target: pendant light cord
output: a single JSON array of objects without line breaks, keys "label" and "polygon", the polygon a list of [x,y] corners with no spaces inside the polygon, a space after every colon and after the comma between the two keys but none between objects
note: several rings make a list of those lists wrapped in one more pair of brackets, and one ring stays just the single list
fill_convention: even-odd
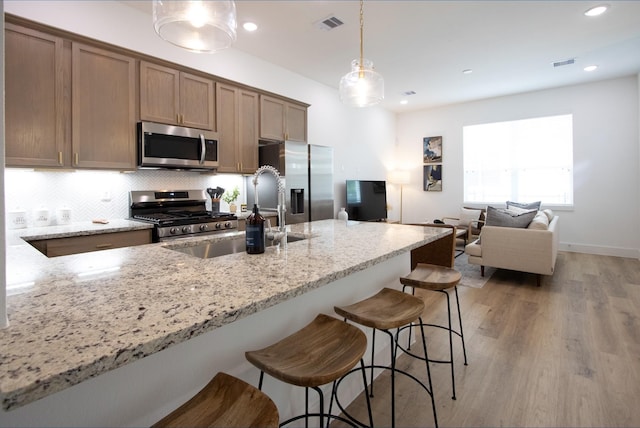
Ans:
[{"label": "pendant light cord", "polygon": [[364,77],[364,44],[363,39],[364,41],[363,32],[364,22],[363,5],[364,1],[360,0],[360,58],[359,77],[362,78]]}]

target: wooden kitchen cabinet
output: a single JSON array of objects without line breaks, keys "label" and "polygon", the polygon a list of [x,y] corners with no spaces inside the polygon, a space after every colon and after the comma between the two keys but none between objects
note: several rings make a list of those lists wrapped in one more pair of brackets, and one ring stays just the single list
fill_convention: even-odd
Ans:
[{"label": "wooden kitchen cabinet", "polygon": [[106,169],[134,169],[136,165],[135,140],[135,59],[10,23],[6,23],[5,35],[6,45],[6,165],[21,167],[64,167]]},{"label": "wooden kitchen cabinet", "polygon": [[260,138],[265,139],[281,141],[292,141],[307,142],[307,107],[303,105],[293,103],[277,98],[265,95],[260,95]]},{"label": "wooden kitchen cabinet", "polygon": [[259,98],[258,93],[226,84],[216,83],[216,108],[219,139],[219,172],[242,173],[254,173],[258,167],[258,124]]},{"label": "wooden kitchen cabinet", "polygon": [[65,147],[64,135],[65,125],[65,109],[63,39],[57,37],[9,23],[5,23],[5,135],[6,165],[20,167],[63,167]]},{"label": "wooden kitchen cabinet", "polygon": [[54,257],[110,249],[148,244],[152,243],[152,229],[128,231],[62,238],[47,239],[31,241],[29,243],[41,252],[48,257]]},{"label": "wooden kitchen cabinet", "polygon": [[167,67],[141,60],[140,67],[140,116],[142,120],[209,130],[215,130],[215,103],[214,84],[213,80],[191,74]]},{"label": "wooden kitchen cabinet", "polygon": [[135,59],[130,57],[78,43],[72,44],[72,166],[82,168],[136,169],[136,139],[135,128],[136,122],[135,99],[136,90],[135,67]]}]

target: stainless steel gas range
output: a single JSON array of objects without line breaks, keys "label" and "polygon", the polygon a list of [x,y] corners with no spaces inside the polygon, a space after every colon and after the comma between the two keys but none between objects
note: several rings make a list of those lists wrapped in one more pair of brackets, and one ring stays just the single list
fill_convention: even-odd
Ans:
[{"label": "stainless steel gas range", "polygon": [[159,190],[155,191],[130,191],[130,218],[136,220],[154,224],[153,237],[154,243],[178,238],[232,231],[238,227],[237,217],[230,213],[206,211],[207,194],[205,190]]}]

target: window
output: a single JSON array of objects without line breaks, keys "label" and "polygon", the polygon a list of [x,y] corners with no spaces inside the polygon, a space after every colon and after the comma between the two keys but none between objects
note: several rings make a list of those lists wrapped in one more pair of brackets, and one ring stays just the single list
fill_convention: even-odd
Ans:
[{"label": "window", "polygon": [[463,127],[464,199],[465,203],[503,203],[508,200],[526,202],[541,200],[545,205],[560,206],[573,206],[573,137],[572,114],[512,121],[468,126]]}]

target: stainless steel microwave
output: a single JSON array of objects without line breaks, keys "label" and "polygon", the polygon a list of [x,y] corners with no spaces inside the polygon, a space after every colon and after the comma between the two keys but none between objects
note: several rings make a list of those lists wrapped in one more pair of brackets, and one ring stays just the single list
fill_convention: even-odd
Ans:
[{"label": "stainless steel microwave", "polygon": [[137,127],[138,153],[138,167],[143,168],[158,168],[204,170],[215,170],[218,166],[218,136],[215,132],[149,122],[138,122]]}]

